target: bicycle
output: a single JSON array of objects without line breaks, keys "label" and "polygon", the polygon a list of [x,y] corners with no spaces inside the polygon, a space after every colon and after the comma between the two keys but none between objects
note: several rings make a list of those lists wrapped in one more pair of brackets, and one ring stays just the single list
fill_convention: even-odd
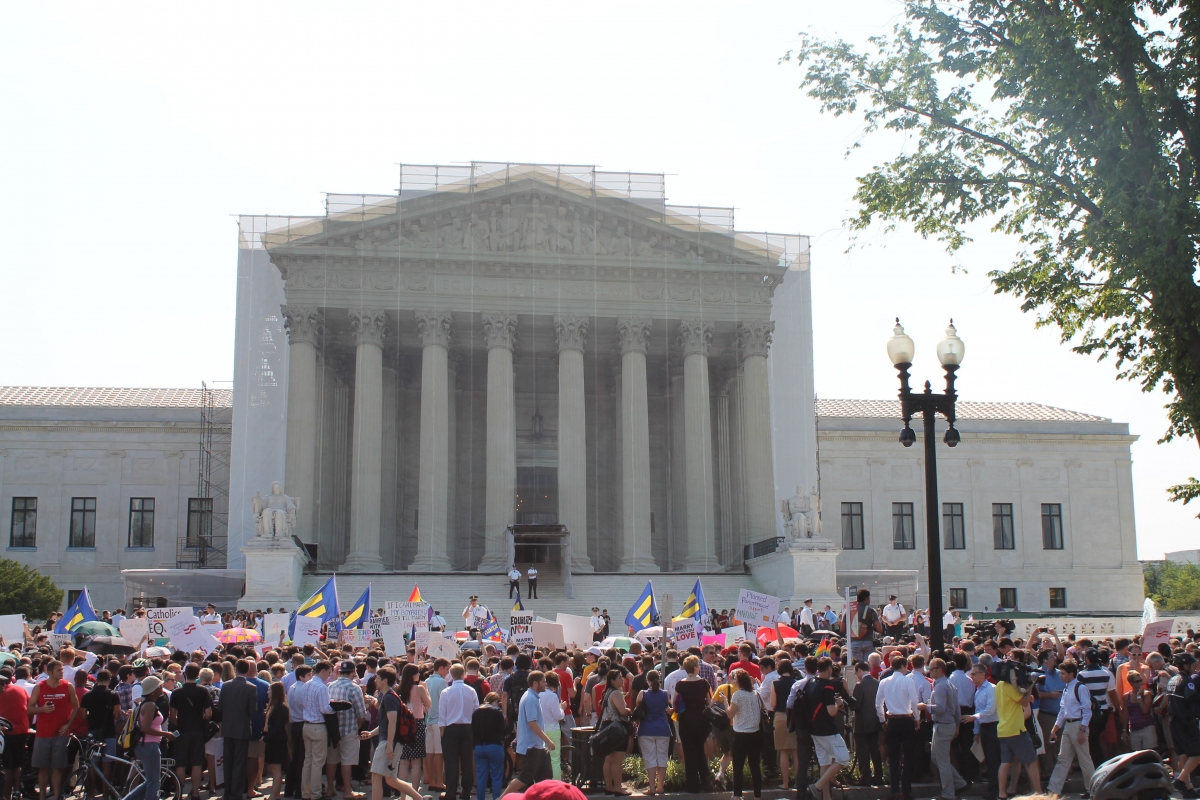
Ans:
[{"label": "bicycle", "polygon": [[[80,763],[70,774],[64,787],[64,797],[84,798],[88,793],[88,778],[93,777],[100,789],[100,796],[106,800],[120,800],[144,782],[145,777],[142,766],[137,760],[104,755],[104,742],[88,737],[82,740],[72,735],[72,744],[79,747]],[[183,800],[182,788],[174,771],[174,759],[162,758],[159,779],[159,790],[157,798],[145,798],[145,800]],[[125,774],[124,788],[120,789],[104,772],[101,765],[106,762],[114,765]],[[118,784],[122,781],[114,778]]]}]

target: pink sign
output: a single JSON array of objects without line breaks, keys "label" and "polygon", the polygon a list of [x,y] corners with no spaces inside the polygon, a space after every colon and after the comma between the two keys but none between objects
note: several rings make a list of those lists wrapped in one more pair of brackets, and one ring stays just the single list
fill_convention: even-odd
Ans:
[{"label": "pink sign", "polygon": [[701,636],[702,645],[708,645],[713,644],[723,648],[725,643],[725,638],[723,634],[716,634],[710,635],[706,634]]}]

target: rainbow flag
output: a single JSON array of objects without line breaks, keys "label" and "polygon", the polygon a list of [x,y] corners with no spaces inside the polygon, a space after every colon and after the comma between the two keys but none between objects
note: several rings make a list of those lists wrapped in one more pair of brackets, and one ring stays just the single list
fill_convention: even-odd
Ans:
[{"label": "rainbow flag", "polygon": [[413,603],[424,602],[420,591],[418,586],[414,585],[414,587],[408,598],[408,602]]},{"label": "rainbow flag", "polygon": [[815,652],[815,656],[818,658],[828,656],[831,651],[831,646],[829,642],[829,637],[822,637],[820,642]]}]

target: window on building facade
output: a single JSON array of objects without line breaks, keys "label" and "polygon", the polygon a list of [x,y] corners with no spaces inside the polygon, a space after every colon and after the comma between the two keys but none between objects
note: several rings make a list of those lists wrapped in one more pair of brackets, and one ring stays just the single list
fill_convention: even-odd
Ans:
[{"label": "window on building facade", "polygon": [[1049,600],[1050,608],[1055,609],[1063,609],[1067,608],[1066,593],[1066,588],[1049,588]]},{"label": "window on building facade", "polygon": [[32,548],[36,546],[37,497],[13,497],[12,504],[10,535],[10,547],[17,548]]},{"label": "window on building facade", "polygon": [[993,503],[993,514],[994,550],[1015,550],[1015,543],[1013,521],[1013,505],[1009,503]]},{"label": "window on building facade", "polygon": [[90,548],[95,546],[96,498],[92,497],[74,497],[71,501],[71,522],[68,546],[79,548]]},{"label": "window on building facade", "polygon": [[859,502],[842,502],[841,507],[842,539],[842,549],[864,549],[863,520],[863,504]]},{"label": "window on building facade", "polygon": [[943,503],[943,528],[944,546],[946,550],[957,549],[965,549],[965,528],[964,507],[963,503]]},{"label": "window on building facade", "polygon": [[131,498],[128,541],[128,547],[135,548],[152,548],[154,544],[154,518],[155,502],[154,498]]},{"label": "window on building facade", "polygon": [[894,502],[892,506],[893,526],[893,547],[900,550],[915,549],[913,503]]},{"label": "window on building facade", "polygon": [[187,538],[187,547],[197,547],[203,544],[211,544],[212,532],[212,498],[189,498],[188,503]]},{"label": "window on building facade", "polygon": [[1000,601],[999,605],[1005,609],[1010,611],[1016,609],[1017,605],[1017,588],[1000,588]]},{"label": "window on building facade", "polygon": [[1049,550],[1063,550],[1063,533],[1061,504],[1053,504],[1045,503],[1041,504],[1042,518],[1043,548]]},{"label": "window on building facade", "polygon": [[949,606],[955,609],[961,609],[966,608],[968,604],[967,599],[968,596],[966,588],[951,588],[949,591]]}]

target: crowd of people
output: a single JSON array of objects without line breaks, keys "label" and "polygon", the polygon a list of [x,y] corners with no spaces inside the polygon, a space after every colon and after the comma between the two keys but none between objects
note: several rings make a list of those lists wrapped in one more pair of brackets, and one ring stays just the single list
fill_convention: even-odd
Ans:
[{"label": "crowd of people", "polygon": [[[1061,794],[1076,769],[1086,793],[1097,765],[1124,752],[1157,751],[1172,789],[1182,797],[1200,797],[1191,780],[1200,762],[1200,665],[1192,632],[1144,653],[1138,637],[1080,639],[1040,627],[1025,641],[1002,623],[960,629],[952,610],[943,621],[949,636],[943,649],[931,650],[922,614],[897,613],[895,597],[876,607],[864,589],[852,619],[810,605],[780,612],[802,635],[677,649],[671,641],[536,649],[482,639],[471,601],[462,619],[471,636],[455,657],[427,657],[411,642],[403,655],[338,643],[334,623],[321,643],[301,645],[230,644],[207,653],[100,655],[65,645],[55,653],[36,625],[0,670],[0,716],[9,721],[2,758],[7,798],[24,786],[23,770],[38,773],[31,797],[58,800],[70,789],[65,782],[87,738],[103,743],[106,755],[135,755],[148,779],[135,800],[154,797],[161,758],[169,757],[188,800],[204,797],[327,800],[402,795],[418,800],[498,797],[566,777],[612,796],[632,794],[624,774],[627,755],[640,754],[645,767],[644,795],[666,794],[669,760],[682,761],[685,791],[761,795],[765,781],[796,791],[797,800],[831,800],[838,786],[873,786],[894,800],[913,797],[913,785],[929,780],[942,800],[958,797],[976,782],[988,798],[1013,798],[1021,791]],[[220,618],[222,625],[254,627],[265,613],[241,612]],[[607,634],[611,620],[594,610],[596,637]],[[729,626],[728,612],[717,612],[708,620],[715,629]]]}]

